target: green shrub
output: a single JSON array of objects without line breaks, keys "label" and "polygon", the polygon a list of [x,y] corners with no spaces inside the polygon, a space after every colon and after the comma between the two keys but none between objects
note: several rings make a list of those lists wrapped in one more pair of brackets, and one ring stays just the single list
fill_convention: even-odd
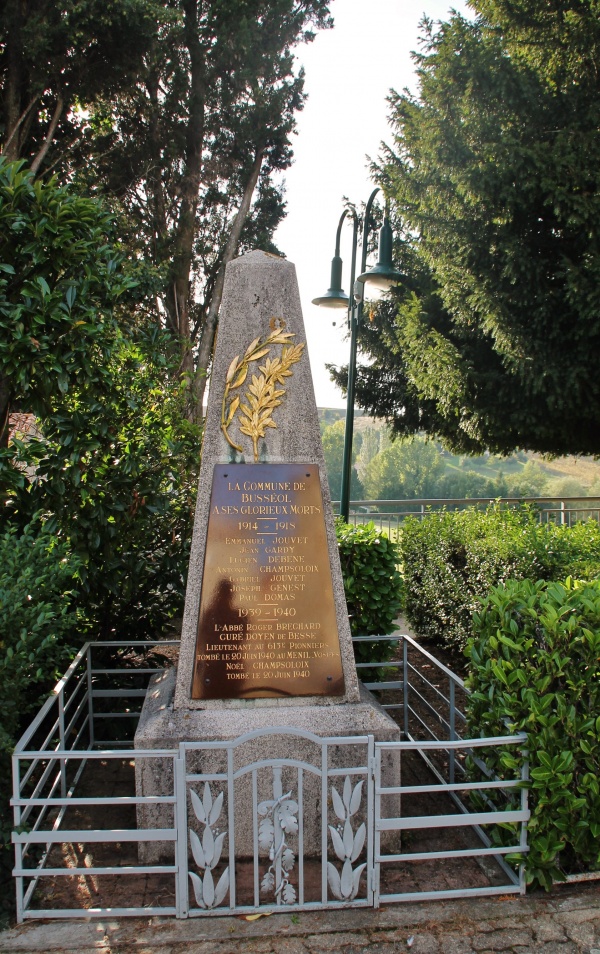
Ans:
[{"label": "green shrub", "polygon": [[431,513],[421,522],[411,517],[404,523],[400,542],[405,584],[407,617],[419,635],[456,648],[463,648],[472,631],[472,619],[481,598],[485,597],[490,588],[511,579],[564,579],[567,575],[591,578],[600,575],[600,527],[593,521],[570,528],[538,523],[536,513],[529,508],[503,509],[493,504],[485,511],[469,509],[458,512]]},{"label": "green shrub", "polygon": [[[336,526],[336,531],[352,636],[387,635],[393,631],[393,624],[401,605],[401,590],[402,580],[397,568],[398,556],[397,548],[384,533],[376,529],[373,523],[353,527],[338,519]],[[353,644],[357,662],[384,662],[391,658],[397,645],[395,642],[373,643],[367,641]],[[386,671],[360,670],[362,679],[373,679]]]},{"label": "green shrub", "polygon": [[4,904],[9,905],[14,895],[10,874],[12,865],[12,848],[10,844],[12,817],[9,800],[11,790],[11,753],[32,712],[37,709],[73,657],[81,641],[78,637],[79,619],[74,607],[75,591],[80,563],[68,553],[66,547],[49,534],[39,520],[35,520],[20,533],[13,528],[0,536],[0,914]]},{"label": "green shrub", "polygon": [[[526,732],[530,766],[530,792],[529,853],[525,859],[527,882],[549,887],[553,881],[564,880],[564,874],[600,866],[600,582],[574,582],[568,579],[566,583],[552,582],[511,581],[493,590],[474,619],[475,636],[467,647],[472,669],[466,685],[472,690],[468,705],[468,723],[473,736],[504,735],[507,729]],[[500,749],[487,753],[487,762],[499,776],[514,777],[520,763],[513,755]],[[497,844],[514,844],[514,835],[503,826],[494,833]]]},{"label": "green shrub", "polygon": [[0,489],[11,482],[11,474],[18,473],[21,482],[0,499],[0,524],[27,524],[33,510],[47,513],[51,529],[81,559],[81,597],[89,624],[90,638],[144,639],[164,636],[171,620],[182,613],[194,511],[201,430],[186,419],[184,385],[174,377],[175,365],[163,357],[164,335],[140,332],[135,338],[123,338],[116,342],[104,373],[112,383],[104,401],[90,400],[85,389],[70,388],[49,416],[39,422],[39,434],[25,441],[11,440],[4,459],[0,449]]},{"label": "green shrub", "polygon": [[554,527],[553,530],[556,541],[556,553],[557,565],[554,578],[560,578],[564,579],[568,576],[578,579],[585,580],[597,579],[600,575],[600,527],[594,519],[577,523],[570,527]]}]

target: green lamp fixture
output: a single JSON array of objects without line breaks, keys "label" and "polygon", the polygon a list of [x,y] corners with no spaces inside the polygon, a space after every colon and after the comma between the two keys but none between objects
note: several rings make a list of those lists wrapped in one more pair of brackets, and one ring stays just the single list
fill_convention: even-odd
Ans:
[{"label": "green lamp fixture", "polygon": [[[363,219],[363,230],[361,260],[362,273],[355,282],[359,218],[352,208],[344,210],[338,225],[335,250],[331,271],[331,285],[326,294],[313,300],[313,304],[328,307],[345,307],[348,311],[350,338],[350,357],[348,369],[346,416],[340,500],[340,514],[347,523],[349,516],[356,375],[358,330],[362,322],[365,289],[370,287],[379,292],[379,297],[401,282],[403,277],[392,265],[393,238],[389,220],[389,212],[387,204],[383,224],[379,234],[379,260],[375,266],[367,271],[366,264],[371,208],[376,195],[381,190],[378,186],[371,194],[366,204]],[[347,214],[352,216],[353,224],[352,254],[350,284],[352,295],[351,301],[341,287],[342,263],[339,253],[341,228]]]},{"label": "green lamp fixture", "polygon": [[349,296],[342,290],[342,260],[340,256],[340,249],[341,231],[343,223],[348,213],[348,208],[341,215],[337,229],[336,237],[335,252],[331,265],[331,272],[330,287],[324,295],[313,299],[312,303],[319,306],[331,308],[340,308],[349,309]]},{"label": "green lamp fixture", "polygon": [[349,301],[349,297],[343,290],[341,286],[342,282],[342,260],[339,254],[339,248],[336,248],[336,253],[332,259],[331,268],[331,275],[330,286],[324,295],[313,299],[312,303],[316,305],[331,308],[341,308],[348,309]]},{"label": "green lamp fixture", "polygon": [[392,264],[393,236],[386,208],[383,224],[379,232],[379,251],[377,264],[359,276],[358,281],[363,283],[369,291],[374,290],[379,297],[385,296],[394,285],[398,285],[402,279],[401,273]]}]

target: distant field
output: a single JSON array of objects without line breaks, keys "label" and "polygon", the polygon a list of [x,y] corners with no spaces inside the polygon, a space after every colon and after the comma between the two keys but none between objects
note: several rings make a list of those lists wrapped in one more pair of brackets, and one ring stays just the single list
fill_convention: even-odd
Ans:
[{"label": "distant field", "polygon": [[537,463],[552,476],[565,476],[572,477],[584,484],[592,484],[600,479],[600,461],[589,457],[568,457],[558,458],[552,461],[545,461],[539,454],[531,453],[528,458]]},{"label": "distant field", "polygon": [[[511,478],[520,475],[528,464],[540,469],[551,483],[569,479],[574,489],[569,490],[567,486],[559,491],[564,495],[577,495],[576,483],[581,486],[581,492],[600,495],[600,461],[589,457],[563,457],[549,460],[536,453],[516,450],[511,456],[503,457],[488,454],[474,457],[453,455],[436,444],[442,456],[448,473],[473,471],[483,477],[491,479],[502,477]],[[369,428],[384,432],[387,426],[382,421],[357,413],[355,420],[355,430],[357,434]],[[319,409],[319,417],[323,424],[330,425],[345,417],[345,411],[341,409],[324,409]]]}]

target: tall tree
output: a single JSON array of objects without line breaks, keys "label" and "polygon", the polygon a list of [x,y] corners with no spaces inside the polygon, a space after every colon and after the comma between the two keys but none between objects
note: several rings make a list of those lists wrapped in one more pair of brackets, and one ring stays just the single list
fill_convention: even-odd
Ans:
[{"label": "tall tree", "polygon": [[[343,460],[345,423],[342,419],[323,429],[322,441],[329,486],[332,499],[339,500],[341,491]],[[363,493],[363,488],[356,469],[356,463],[354,459],[351,471],[351,495],[353,499],[362,499]],[[355,458],[356,450],[355,445],[353,457]]]},{"label": "tall tree", "polygon": [[543,5],[529,0],[473,0],[474,22],[457,15],[437,27],[426,21],[423,26],[423,52],[418,56],[419,96],[393,95],[391,99],[395,145],[387,151],[380,173],[404,226],[404,243],[398,251],[407,275],[394,310],[381,309],[382,340],[375,342],[372,326],[363,334],[363,346],[376,360],[359,378],[358,398],[367,409],[393,417],[398,432],[426,429],[461,451],[487,447],[506,452],[518,445],[550,453],[599,453],[600,387],[596,357],[600,343],[600,36],[597,0],[551,0]]},{"label": "tall tree", "polygon": [[164,5],[158,0],[114,0],[109,4],[101,0],[7,0],[0,8],[0,137],[1,151],[9,161],[26,157],[35,173],[48,162],[57,162],[56,143],[61,141],[63,155],[80,134],[78,107],[91,105],[100,95],[112,96],[125,86],[131,85],[155,34],[157,20],[164,16]]},{"label": "tall tree", "polygon": [[413,440],[395,442],[372,459],[366,469],[364,480],[364,489],[367,499],[405,499],[434,496],[437,482],[444,471],[442,458],[433,443],[417,438]]},{"label": "tall tree", "polygon": [[225,267],[238,250],[258,245],[275,252],[270,237],[284,213],[283,196],[271,177],[291,164],[295,114],[303,104],[303,71],[295,72],[294,45],[314,38],[311,28],[331,25],[327,0],[225,0],[209,2],[178,0],[175,20],[157,30],[155,42],[136,83],[123,94],[95,105],[80,157],[88,160],[87,170],[124,209],[135,238],[165,275],[158,303],[159,314],[181,350],[181,371],[190,377],[193,412],[199,416],[214,343]]},{"label": "tall tree", "polygon": [[[163,278],[154,304],[154,320],[165,325],[181,354],[180,372],[190,381],[191,416],[199,416],[215,335],[226,263],[241,249],[258,244],[272,252],[271,235],[284,213],[283,194],[271,178],[290,164],[296,111],[303,106],[303,73],[295,68],[294,46],[313,37],[313,29],[331,26],[327,0],[115,0],[105,15],[98,0],[69,0],[55,8],[46,0],[10,0],[18,14],[5,16],[5,57],[7,64],[14,49],[21,63],[21,72],[5,69],[2,89],[9,113],[12,86],[18,86],[22,118],[33,82],[25,83],[24,76],[34,72],[33,53],[42,45],[47,25],[79,22],[79,31],[59,36],[58,53],[37,84],[45,89],[43,118],[60,97],[60,123],[47,122],[43,145],[25,119],[7,121],[6,128],[19,128],[19,154],[31,156],[40,171],[58,161],[87,188],[104,193],[122,215],[122,233],[132,248],[160,269]],[[112,61],[102,42],[118,14],[124,16]],[[65,56],[80,69],[70,82],[68,98],[61,63]],[[93,15],[98,17],[102,29],[95,30]],[[16,149],[16,139],[10,132],[7,139]]]}]

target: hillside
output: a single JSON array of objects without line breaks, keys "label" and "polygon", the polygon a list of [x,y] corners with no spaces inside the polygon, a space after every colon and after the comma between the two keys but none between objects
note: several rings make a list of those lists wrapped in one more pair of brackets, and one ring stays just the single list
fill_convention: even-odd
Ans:
[{"label": "hillside", "polygon": [[[600,495],[600,461],[590,457],[566,457],[547,459],[536,453],[519,450],[508,456],[502,457],[488,453],[474,457],[453,455],[437,442],[431,442],[436,450],[437,485],[444,487],[443,477],[447,486],[474,487],[473,496],[485,496],[498,490],[500,495],[531,496],[575,496]],[[322,434],[336,435],[336,441],[325,440],[326,459],[333,483],[337,485],[337,473],[342,462],[336,460],[342,452],[344,409],[318,409]],[[360,451],[364,437],[368,432],[371,443],[376,436],[380,453],[391,446],[385,422],[358,413],[355,418],[354,463],[361,474]],[[456,496],[467,496],[471,493],[457,492]],[[331,492],[336,496],[337,490],[334,485]],[[418,437],[417,442],[423,444],[423,439]],[[333,460],[333,447],[337,451]],[[406,496],[416,496],[410,492]]]}]

